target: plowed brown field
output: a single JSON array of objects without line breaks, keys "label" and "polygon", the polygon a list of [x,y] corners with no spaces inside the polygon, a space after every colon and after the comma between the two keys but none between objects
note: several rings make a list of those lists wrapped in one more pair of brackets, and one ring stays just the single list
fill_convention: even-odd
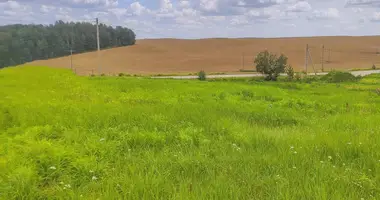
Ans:
[{"label": "plowed brown field", "polygon": [[[313,65],[316,71],[321,71],[322,67],[322,45],[325,45],[324,58],[324,70],[339,69],[369,68],[374,64],[380,64],[380,56],[377,52],[380,47],[380,36],[346,37],[337,36],[335,37],[284,38],[258,39],[260,38],[228,39],[206,39],[192,40],[170,39],[150,39],[138,40],[135,46],[131,46],[102,50],[100,54],[100,58],[101,73],[110,74],[124,73],[135,74],[185,74],[197,72],[204,69],[207,73],[216,72],[221,72],[230,73],[237,72],[241,69],[254,69],[253,62],[254,56],[259,52],[266,49],[277,54],[283,53],[289,57],[289,62],[298,71],[304,70],[306,44],[310,45],[310,55],[308,72],[313,72]],[[73,57],[73,66],[78,74],[83,74],[98,73],[98,66],[97,52],[92,52],[75,55]],[[31,65],[46,66],[64,68],[70,68],[70,56],[53,59],[36,61],[26,64]]]}]

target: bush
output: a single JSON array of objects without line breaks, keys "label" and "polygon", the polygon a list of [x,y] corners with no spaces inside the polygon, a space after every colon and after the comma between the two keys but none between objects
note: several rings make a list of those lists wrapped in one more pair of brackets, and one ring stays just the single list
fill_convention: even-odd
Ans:
[{"label": "bush", "polygon": [[300,72],[296,72],[298,73],[295,73],[295,79],[296,81],[300,81],[302,77]]},{"label": "bush", "polygon": [[199,72],[198,75],[198,79],[202,81],[206,80],[206,75],[205,70],[204,72],[203,70]]},{"label": "bush", "polygon": [[322,77],[322,80],[332,83],[349,82],[357,81],[360,78],[355,77],[354,75],[348,72],[335,71],[331,71],[326,75]]},{"label": "bush", "polygon": [[121,77],[125,76],[124,73],[119,73],[118,76]]},{"label": "bush", "polygon": [[287,75],[288,80],[290,80],[290,81],[294,79],[295,74],[294,70],[292,66],[288,65],[285,70],[285,71]]},{"label": "bush", "polygon": [[373,64],[372,69],[375,70],[376,69],[376,65]]},{"label": "bush", "polygon": [[267,52],[269,51],[264,51],[262,52],[261,52],[255,57],[254,64],[256,64],[256,68],[257,72],[259,72],[265,74],[266,76],[265,80],[269,80],[276,81],[279,74],[284,72],[287,64],[287,60],[288,58],[282,54],[278,57],[274,54]]}]

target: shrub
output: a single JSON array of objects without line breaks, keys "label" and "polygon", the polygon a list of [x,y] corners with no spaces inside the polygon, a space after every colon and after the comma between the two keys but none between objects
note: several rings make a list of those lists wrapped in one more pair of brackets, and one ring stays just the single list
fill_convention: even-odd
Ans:
[{"label": "shrub", "polygon": [[103,74],[102,72],[101,76],[105,76],[104,72]]},{"label": "shrub", "polygon": [[352,82],[357,80],[359,79],[350,73],[348,72],[335,71],[331,71],[326,75],[322,77],[322,80],[332,83],[348,82]]},{"label": "shrub", "polygon": [[295,74],[294,70],[292,66],[288,65],[285,69],[285,71],[287,75],[288,80],[293,80],[295,75]]},{"label": "shrub", "polygon": [[376,65],[373,64],[372,67],[373,71],[374,70],[376,69]]},{"label": "shrub", "polygon": [[198,79],[202,81],[206,80],[206,75],[205,71],[201,70],[198,74]]},{"label": "shrub", "polygon": [[295,73],[295,79],[296,81],[300,81],[302,77],[300,72],[296,72],[298,73]]},{"label": "shrub", "polygon": [[119,77],[123,77],[124,75],[124,73],[119,73],[118,75]]},{"label": "shrub", "polygon": [[284,72],[287,64],[287,60],[288,58],[282,54],[278,57],[274,54],[271,53],[267,51],[263,51],[258,54],[255,58],[254,63],[256,64],[256,68],[257,72],[259,72],[265,74],[266,76],[265,80],[269,80],[276,81],[279,74]]}]

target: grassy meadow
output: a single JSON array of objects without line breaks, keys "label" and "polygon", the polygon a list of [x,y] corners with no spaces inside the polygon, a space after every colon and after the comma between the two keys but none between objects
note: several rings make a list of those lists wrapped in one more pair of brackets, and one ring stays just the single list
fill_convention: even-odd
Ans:
[{"label": "grassy meadow", "polygon": [[123,77],[79,77],[66,70],[37,67],[16,67],[0,70],[0,199],[8,200],[13,199],[175,199],[274,199],[315,200],[340,199],[380,199],[380,90],[380,75],[370,75],[357,82],[335,84],[315,81],[309,83],[265,82],[250,79],[215,81],[181,80],[156,80],[145,78]]}]

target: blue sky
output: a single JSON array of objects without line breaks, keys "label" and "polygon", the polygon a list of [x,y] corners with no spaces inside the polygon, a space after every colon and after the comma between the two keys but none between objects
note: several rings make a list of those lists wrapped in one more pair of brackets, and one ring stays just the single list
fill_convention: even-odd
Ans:
[{"label": "blue sky", "polygon": [[48,0],[0,0],[0,24],[27,23],[48,24],[57,20],[70,21],[92,21],[97,17],[104,23],[115,26],[120,25],[128,27],[134,30],[139,38],[199,38],[222,37],[283,37],[306,36],[343,35],[380,35],[380,0],[193,0],[189,1],[183,0]]}]

